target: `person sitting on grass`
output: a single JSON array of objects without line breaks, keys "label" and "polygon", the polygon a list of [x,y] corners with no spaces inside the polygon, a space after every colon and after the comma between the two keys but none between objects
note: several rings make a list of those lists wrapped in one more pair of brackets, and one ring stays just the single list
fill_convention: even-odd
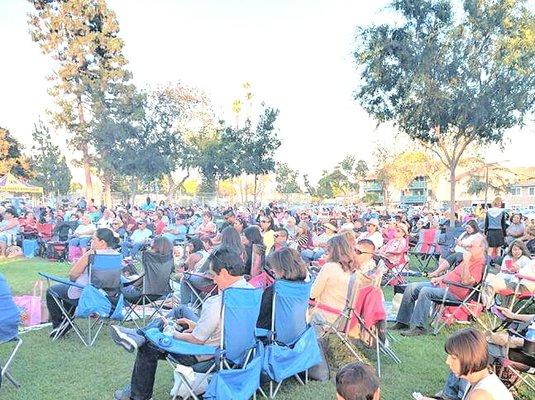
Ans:
[{"label": "person sitting on grass", "polygon": [[[455,301],[464,300],[470,292],[470,289],[450,285],[448,290],[448,282],[459,283],[465,285],[473,285],[477,284],[482,280],[483,272],[486,261],[486,253],[487,243],[485,239],[481,236],[471,244],[468,252],[464,254],[462,262],[453,270],[439,277],[432,278],[430,282],[417,282],[408,284],[405,290],[395,323],[390,329],[397,330],[404,330],[401,335],[408,336],[415,336],[425,334],[427,323],[433,304],[433,300],[442,300],[446,294],[446,300],[450,300]],[[408,330],[412,324],[413,330]]]},{"label": "person sitting on grass", "polygon": [[[114,400],[148,400],[152,398],[153,389],[158,360],[165,359],[165,354],[146,340],[144,333],[146,329],[158,327],[162,331],[170,320],[174,321],[175,325],[185,327],[181,332],[178,328],[173,335],[175,339],[194,344],[201,344],[218,346],[220,342],[221,328],[221,319],[222,291],[228,288],[252,288],[243,277],[245,271],[244,262],[238,253],[226,247],[222,247],[214,250],[209,259],[212,276],[219,290],[219,294],[211,297],[205,301],[199,318],[189,307],[180,305],[168,314],[166,318],[153,320],[146,328],[139,330],[131,329],[116,325],[110,325],[110,334],[115,342],[130,352],[138,351],[132,373],[130,385],[114,393]],[[190,366],[207,359],[189,355],[174,355],[181,365]]]},{"label": "person sitting on grass", "polygon": [[19,224],[16,213],[14,209],[9,208],[5,211],[3,215],[3,219],[0,223],[0,257],[6,256],[6,251],[7,247],[15,243],[17,234],[19,231]]},{"label": "person sitting on grass", "polygon": [[355,362],[343,366],[337,373],[335,377],[337,400],[380,400],[380,382],[373,368],[369,365],[359,362]]}]

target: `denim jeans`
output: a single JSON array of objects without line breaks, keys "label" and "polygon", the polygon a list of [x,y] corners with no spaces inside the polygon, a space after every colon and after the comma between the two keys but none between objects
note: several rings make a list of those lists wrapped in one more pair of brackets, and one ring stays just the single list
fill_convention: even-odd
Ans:
[{"label": "denim jeans", "polygon": [[84,248],[84,249],[88,247],[89,241],[92,239],[89,237],[82,237],[78,238],[74,238],[70,239],[68,243],[69,247],[79,247]]},{"label": "denim jeans", "polygon": [[130,257],[134,258],[142,247],[144,243],[135,243],[128,241],[126,241],[121,244],[121,253],[123,257]]},{"label": "denim jeans", "polygon": [[64,284],[56,284],[47,289],[46,294],[46,302],[49,313],[49,319],[51,320],[53,328],[56,328],[60,325],[64,318],[64,316],[60,308],[52,296],[51,291],[53,291],[55,296],[61,302],[63,306],[72,317],[76,307],[78,303],[78,299],[68,299],[68,292],[69,286]]},{"label": "denim jeans", "polygon": [[[420,282],[408,284],[405,290],[396,320],[397,322],[422,328],[426,328],[427,324],[433,304],[432,300],[441,300],[444,296],[446,289],[435,286],[428,282]],[[454,296],[449,291],[445,299],[450,300],[459,300]]]},{"label": "denim jeans", "polygon": [[[180,288],[181,304],[185,304],[183,305],[194,303],[197,299],[191,287],[186,283],[182,281],[180,284]],[[213,285],[213,281],[209,279],[203,277],[191,275],[187,275],[184,277],[196,290],[200,291],[205,287]]]},{"label": "denim jeans", "polygon": [[450,371],[447,378],[442,392],[442,396],[449,400],[458,400],[462,399],[469,386],[469,382],[464,379],[457,377],[454,373]]},{"label": "denim jeans", "polygon": [[[152,396],[154,383],[158,360],[164,360],[167,354],[163,352],[149,342],[145,342],[138,350],[131,378],[131,400],[149,400]],[[178,306],[167,315],[167,319],[187,318],[197,323],[198,317],[190,308],[183,306]],[[187,355],[175,355],[175,359],[182,365],[189,366],[196,364],[198,361],[195,356]],[[142,331],[151,328],[157,328],[162,329],[163,323],[162,319],[156,319],[147,325]]]},{"label": "denim jeans", "polygon": [[322,257],[325,253],[325,250],[321,248],[313,250],[307,249],[306,249],[301,252],[301,256],[305,263],[309,263],[313,261],[317,260]]}]

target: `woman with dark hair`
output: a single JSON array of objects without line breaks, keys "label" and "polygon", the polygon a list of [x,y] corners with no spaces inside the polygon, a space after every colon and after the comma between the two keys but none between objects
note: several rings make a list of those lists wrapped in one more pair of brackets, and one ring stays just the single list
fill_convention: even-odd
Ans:
[{"label": "woman with dark hair", "polygon": [[266,249],[266,254],[268,254],[274,244],[275,239],[274,238],[274,229],[275,231],[274,221],[271,215],[267,215],[260,218],[260,226],[263,238],[263,243]]},{"label": "woman with dark hair", "polygon": [[520,292],[531,291],[535,290],[535,285],[532,280],[526,279],[518,280],[517,274],[524,276],[528,278],[535,279],[535,265],[525,244],[520,240],[515,240],[510,245],[506,255],[503,259],[499,274],[488,274],[485,281],[485,293],[487,297],[488,305],[491,305],[495,293],[507,289],[516,290],[518,284]]},{"label": "woman with dark hair", "polygon": [[245,263],[247,274],[254,276],[260,273],[265,259],[266,250],[264,246],[263,238],[259,228],[253,225],[248,227],[243,231],[242,242],[245,247],[246,255],[246,259]]},{"label": "woman with dark hair", "polygon": [[[271,253],[266,260],[272,276],[275,280],[284,280],[298,282],[304,282],[307,277],[307,268],[297,251],[287,247]],[[262,300],[259,317],[257,323],[257,328],[267,329],[271,328],[272,307],[273,295],[273,285],[269,285],[264,291],[262,295]]]},{"label": "woman with dark hair", "polygon": [[35,215],[32,211],[27,211],[23,219],[18,221],[21,227],[23,237],[29,239],[34,239],[38,237],[38,231],[37,226],[38,222]]},{"label": "woman with dark hair", "polygon": [[513,213],[510,219],[510,225],[507,227],[506,232],[505,242],[509,245],[515,240],[520,239],[525,233],[525,227],[521,213]]},{"label": "woman with dark hair", "polygon": [[438,268],[434,271],[428,274],[429,278],[437,277],[452,266],[458,265],[463,259],[464,254],[469,251],[472,244],[477,238],[482,236],[482,233],[476,221],[477,220],[471,220],[466,223],[465,231],[456,239],[454,247],[451,254],[443,258],[439,258]]},{"label": "woman with dark hair", "polygon": [[212,238],[216,236],[217,227],[213,221],[213,214],[209,211],[205,211],[203,214],[203,220],[201,224],[197,228],[196,232],[199,238],[207,237]]},{"label": "woman with dark hair", "polygon": [[241,217],[237,217],[233,225],[236,230],[239,234],[242,234],[244,229],[247,228],[248,225],[245,219]]},{"label": "woman with dark hair", "polygon": [[231,226],[227,226],[221,233],[221,242],[219,247],[227,247],[231,249],[240,255],[243,261],[245,261],[247,257],[246,249],[242,243],[241,238],[239,234],[235,228]]},{"label": "woman with dark hair", "polygon": [[470,400],[513,400],[513,396],[497,376],[489,371],[488,366],[488,346],[486,338],[483,333],[471,328],[460,330],[448,338],[445,344],[445,351],[447,355],[446,363],[452,372],[458,377],[466,379],[470,384],[470,388],[463,399]]},{"label": "woman with dark hair", "polygon": [[[208,276],[204,277],[204,267],[209,265],[208,259],[210,254],[206,251],[204,242],[198,238],[192,238],[186,249],[188,253],[187,257],[182,267],[177,271],[177,275],[181,276],[180,287],[181,304],[185,305],[194,303],[197,298],[193,290],[201,290],[213,284],[213,282]],[[192,274],[184,274],[186,271]]]},{"label": "woman with dark hair", "polygon": [[[88,269],[90,256],[97,254],[120,254],[114,249],[117,245],[120,239],[108,228],[98,228],[92,236],[91,244],[91,248],[84,253],[81,258],[76,261],[69,271],[69,276],[70,280],[83,285],[89,284],[89,273]],[[58,328],[62,323],[64,317],[59,307],[50,293],[52,291],[57,298],[61,299],[64,307],[72,316],[77,305],[82,290],[75,287],[62,284],[57,284],[50,287],[46,293],[46,300],[53,329],[49,336],[54,337]],[[64,335],[70,327],[64,331],[60,335]]]}]

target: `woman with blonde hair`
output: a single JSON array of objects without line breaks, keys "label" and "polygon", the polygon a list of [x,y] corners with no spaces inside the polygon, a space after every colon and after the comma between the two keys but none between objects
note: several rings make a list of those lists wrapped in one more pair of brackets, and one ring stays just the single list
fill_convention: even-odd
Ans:
[{"label": "woman with blonde hair", "polygon": [[315,300],[316,304],[311,314],[319,313],[327,320],[333,323],[337,315],[331,312],[324,312],[328,309],[342,310],[345,306],[349,282],[351,274],[358,268],[355,251],[345,235],[336,235],[329,239],[327,243],[327,261],[320,270],[311,288],[311,298]]}]

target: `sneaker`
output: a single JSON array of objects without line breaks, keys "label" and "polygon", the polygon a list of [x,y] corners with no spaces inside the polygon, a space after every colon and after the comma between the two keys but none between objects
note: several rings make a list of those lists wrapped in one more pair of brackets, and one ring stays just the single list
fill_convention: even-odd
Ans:
[{"label": "sneaker", "polygon": [[[129,385],[128,384],[125,388],[116,390],[114,393],[114,400],[129,400],[131,399],[130,394],[131,396],[131,386]],[[152,396],[151,398],[147,399],[148,400],[153,400]]]},{"label": "sneaker", "polygon": [[398,322],[396,322],[396,323],[388,327],[389,330],[409,330],[410,328],[410,326],[406,324]]},{"label": "sneaker", "polygon": [[127,351],[132,353],[134,352],[145,343],[145,338],[141,335],[137,333],[137,330],[133,329],[126,328],[119,326],[115,325],[111,325],[109,331],[110,331],[110,335],[116,344],[122,346]]},{"label": "sneaker", "polygon": [[419,327],[415,327],[414,329],[402,332],[401,333],[402,336],[407,336],[405,337],[413,336],[417,336],[424,335],[427,333],[426,329]]}]

